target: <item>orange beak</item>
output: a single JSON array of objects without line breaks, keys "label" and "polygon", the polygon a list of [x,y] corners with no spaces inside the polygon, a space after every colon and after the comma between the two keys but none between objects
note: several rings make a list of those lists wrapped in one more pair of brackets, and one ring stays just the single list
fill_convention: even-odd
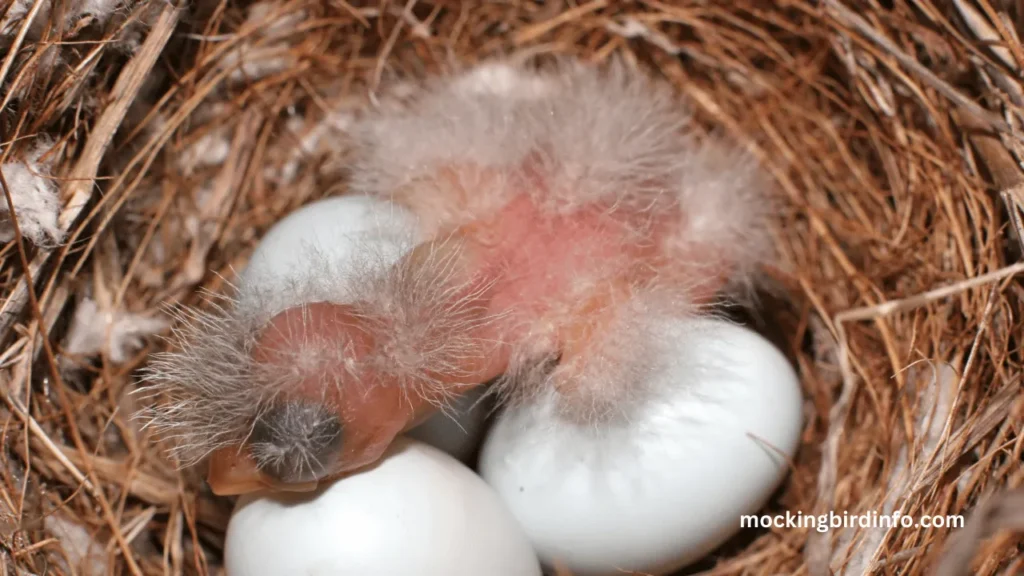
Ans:
[{"label": "orange beak", "polygon": [[211,456],[207,480],[213,492],[221,496],[241,495],[264,490],[287,492],[307,492],[317,489],[318,481],[299,483],[286,483],[278,482],[258,470],[254,461],[248,451],[243,448],[229,448],[221,448]]}]

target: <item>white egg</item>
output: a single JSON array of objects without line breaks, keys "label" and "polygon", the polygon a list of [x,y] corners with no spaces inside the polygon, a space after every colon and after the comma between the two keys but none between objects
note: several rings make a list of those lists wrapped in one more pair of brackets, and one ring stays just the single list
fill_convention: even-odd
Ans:
[{"label": "white egg", "polygon": [[[418,223],[414,215],[399,205],[365,195],[344,195],[310,203],[291,213],[271,227],[257,246],[239,279],[244,283],[276,287],[281,297],[270,301],[271,313],[298,304],[292,301],[290,285],[305,280],[313,275],[329,273],[335,276],[332,281],[345,282],[344,269],[366,259],[370,251],[374,265],[386,266],[394,263],[410,248],[418,232]],[[325,259],[331,268],[324,270]]]},{"label": "white egg", "polygon": [[[265,298],[269,314],[299,304],[288,287],[313,275],[324,273],[324,259],[329,260],[333,282],[346,282],[344,271],[358,260],[368,256],[375,266],[387,266],[396,262],[413,244],[419,232],[418,222],[413,214],[399,205],[365,195],[349,195],[329,198],[308,204],[291,213],[271,227],[258,245],[239,278],[244,284],[258,284],[265,290],[270,287],[277,297]],[[464,461],[472,457],[482,438],[489,409],[486,402],[477,402],[482,394],[481,389],[455,401],[448,413],[436,414],[411,432],[415,438],[437,447]]]},{"label": "white egg", "polygon": [[343,478],[311,494],[250,495],[239,499],[228,527],[225,546],[225,563],[228,576],[280,576],[284,575],[327,576],[541,576],[539,563],[520,527],[492,489],[464,465],[433,447],[400,437],[375,468]]},{"label": "white egg", "polygon": [[620,574],[623,569],[663,575],[700,559],[739,530],[742,515],[758,512],[780,483],[797,448],[802,427],[802,398],[797,375],[781,352],[757,334],[745,328],[716,320],[666,322],[666,359],[651,375],[652,397],[630,410],[628,420],[608,426],[574,425],[558,417],[553,390],[533,403],[505,411],[493,426],[480,453],[480,474],[495,488],[526,531],[543,563],[564,565],[575,576]]}]

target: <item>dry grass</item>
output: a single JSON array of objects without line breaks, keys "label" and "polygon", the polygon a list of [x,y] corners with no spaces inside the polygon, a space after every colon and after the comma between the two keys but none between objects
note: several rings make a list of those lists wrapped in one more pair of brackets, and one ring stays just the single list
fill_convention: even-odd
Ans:
[{"label": "dry grass", "polygon": [[[160,0],[119,4],[110,16],[92,15],[71,1],[16,3],[40,14],[34,27],[14,21],[0,39],[0,164],[24,158],[44,134],[56,143],[50,156],[63,203],[57,223],[65,237],[54,247],[37,247],[21,234],[0,249],[0,440],[0,574],[126,573],[217,574],[229,504],[205,493],[196,470],[177,473],[133,419],[133,374],[160,341],[146,335],[163,327],[161,305],[197,301],[197,288],[220,290],[270,224],[297,205],[343,190],[344,144],[320,121],[365,100],[384,76],[424,74],[495,55],[574,53],[596,62],[617,53],[659,72],[695,103],[701,121],[742,139],[770,168],[785,199],[777,241],[785,262],[771,273],[791,298],[777,315],[800,367],[807,398],[807,427],[793,473],[772,508],[818,513],[899,510],[910,515],[978,513],[967,529],[774,530],[727,548],[709,569],[712,574],[880,574],[1009,575],[1024,571],[1020,537],[1000,528],[1024,528],[1020,493],[1009,492],[1024,483],[1020,368],[1021,250],[1010,232],[1024,210],[1024,73],[1024,6],[1007,0],[950,0],[734,2],[471,2],[411,0],[403,4],[305,0],[272,0],[254,11],[239,3],[194,2],[185,10]],[[93,563],[79,569],[81,556],[93,551]],[[18,207],[17,189],[5,198]]]}]

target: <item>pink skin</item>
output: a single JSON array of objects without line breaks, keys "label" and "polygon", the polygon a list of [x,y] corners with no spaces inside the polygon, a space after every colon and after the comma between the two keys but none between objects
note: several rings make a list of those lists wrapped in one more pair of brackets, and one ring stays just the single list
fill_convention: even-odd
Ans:
[{"label": "pink skin", "polygon": [[[629,242],[626,237],[631,218],[651,218],[650,214],[626,214],[610,211],[608,206],[590,206],[570,214],[553,214],[536,205],[528,194],[521,194],[492,216],[454,231],[464,241],[456,269],[468,285],[493,285],[478,298],[488,314],[506,313],[499,324],[487,324],[486,333],[474,334],[481,341],[505,343],[467,355],[460,380],[447,382],[453,394],[462,393],[503,373],[509,367],[510,351],[521,340],[538,335],[523,333],[524,317],[535,327],[539,318],[551,325],[549,337],[565,359],[584,354],[593,333],[602,329],[609,304],[629,297],[629,288],[669,269],[658,246]],[[340,388],[329,390],[331,404],[337,406],[344,432],[341,461],[328,477],[335,477],[375,463],[395,437],[431,415],[438,409],[423,398],[404,396],[401,386],[373,374],[345,381]],[[255,349],[254,360],[273,362],[276,355],[294,353],[295,343],[314,337],[350,347],[356,360],[375,346],[348,305],[323,302],[283,311],[272,319]],[[208,481],[217,494],[240,494],[264,488],[301,491],[315,488],[316,482],[286,485],[261,475],[246,451],[227,447],[212,456]],[[614,261],[635,263],[610,270],[582,293],[574,283],[581,269],[593,270],[595,261]],[[298,382],[287,392],[290,398],[320,399],[325,391],[314,382]],[[433,241],[419,246],[406,256],[414,264],[425,260],[420,256],[452,244]],[[712,299],[722,282],[712,280],[690,296],[698,302]],[[672,225],[667,217],[663,222],[654,222],[655,230]]]}]

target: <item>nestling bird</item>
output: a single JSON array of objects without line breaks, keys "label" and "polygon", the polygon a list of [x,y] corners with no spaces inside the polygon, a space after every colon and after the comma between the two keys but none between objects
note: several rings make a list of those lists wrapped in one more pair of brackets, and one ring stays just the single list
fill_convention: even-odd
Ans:
[{"label": "nestling bird", "polygon": [[270,309],[259,285],[241,285],[234,301],[212,312],[191,311],[178,331],[178,350],[158,356],[149,369],[147,390],[163,399],[150,413],[153,426],[176,441],[177,453],[186,464],[210,459],[210,484],[217,493],[238,494],[266,487],[282,490],[310,490],[317,482],[373,463],[396,437],[471,388],[496,379],[494,389],[503,401],[515,402],[546,386],[557,389],[566,418],[593,424],[628,414],[629,405],[645,394],[645,374],[656,358],[657,337],[647,329],[658,316],[706,314],[718,303],[744,297],[769,256],[769,189],[754,160],[735,146],[699,134],[687,108],[669,87],[620,62],[598,67],[562,61],[546,68],[491,62],[451,76],[424,81],[414,90],[383,97],[350,128],[359,158],[351,168],[350,190],[401,204],[419,218],[421,235],[395,265],[338,269],[325,264],[322,274],[294,283],[285,309]]}]

